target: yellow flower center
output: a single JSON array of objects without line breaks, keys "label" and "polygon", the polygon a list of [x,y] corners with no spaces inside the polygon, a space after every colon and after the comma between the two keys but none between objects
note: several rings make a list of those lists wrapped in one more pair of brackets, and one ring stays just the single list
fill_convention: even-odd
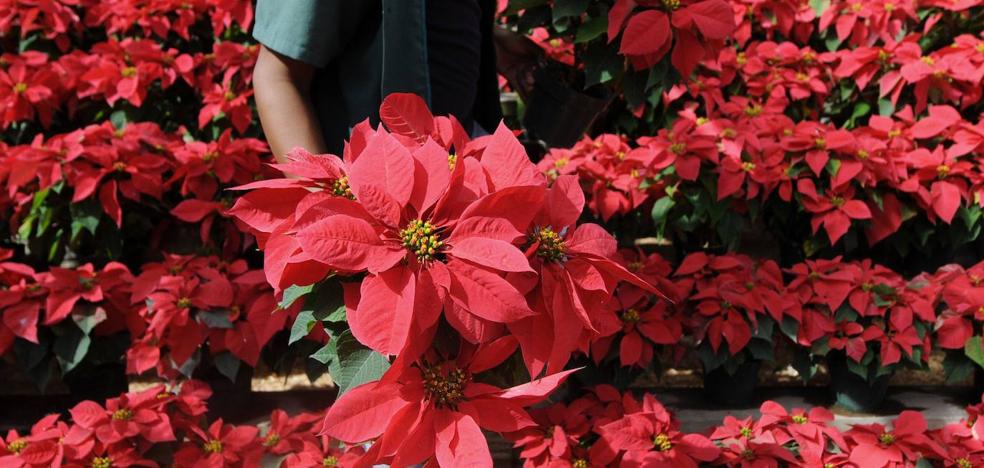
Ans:
[{"label": "yellow flower center", "polygon": [[862,7],[863,9],[863,4],[859,3],[853,3],[851,6],[852,11],[856,13],[861,11]]},{"label": "yellow flower center", "polygon": [[127,164],[123,162],[115,162],[113,166],[114,171],[119,173],[126,172],[127,168]]},{"label": "yellow flower center", "polygon": [[22,94],[27,91],[28,87],[27,83],[25,83],[21,82],[17,83],[13,86],[13,91],[17,94]]},{"label": "yellow flower center", "polygon": [[746,115],[752,117],[760,115],[764,109],[760,105],[756,104],[752,104],[747,107],[744,111]]},{"label": "yellow flower center", "polygon": [[984,42],[980,42],[975,46],[975,50],[976,52],[984,54]]},{"label": "yellow flower center", "polygon": [[624,151],[618,151],[615,156],[619,161],[623,161],[624,160],[626,155]]},{"label": "yellow flower center", "polygon": [[94,457],[90,464],[91,468],[110,468],[112,465],[112,460],[108,457]]},{"label": "yellow flower center", "polygon": [[27,447],[28,443],[26,440],[20,439],[12,442],[7,446],[8,451],[14,454],[19,454],[23,449]]},{"label": "yellow flower center", "polygon": [[834,206],[838,208],[842,207],[845,203],[846,202],[844,198],[840,197],[832,197],[830,201]]},{"label": "yellow flower center", "polygon": [[462,369],[454,368],[444,372],[440,367],[426,367],[421,370],[424,387],[425,398],[433,403],[440,408],[455,408],[457,404],[464,398],[464,389],[471,379],[469,373]]},{"label": "yellow flower center", "polygon": [[588,468],[588,464],[587,460],[579,458],[575,459],[572,463],[572,468]]},{"label": "yellow flower center", "polygon": [[125,421],[130,419],[133,417],[133,413],[131,410],[124,408],[115,410],[112,415],[112,419],[118,421]]},{"label": "yellow flower center", "polygon": [[203,444],[202,448],[205,453],[212,454],[221,453],[223,448],[221,441],[214,439]]},{"label": "yellow flower center", "polygon": [[972,463],[966,458],[960,458],[956,460],[956,463],[957,467],[962,468],[972,468]]},{"label": "yellow flower center", "polygon": [[756,167],[755,163],[751,162],[743,162],[741,166],[742,170],[746,172],[750,172],[754,171]]},{"label": "yellow flower center", "polygon": [[806,74],[802,72],[798,72],[795,77],[798,81],[803,82],[809,81],[810,77]]},{"label": "yellow flower center", "polygon": [[814,141],[815,147],[818,149],[824,149],[826,146],[826,140],[823,138],[816,138]]},{"label": "yellow flower center", "polygon": [[137,74],[137,70],[136,67],[130,66],[123,68],[121,72],[122,77],[127,78],[133,77]]},{"label": "yellow flower center", "polygon": [[686,144],[684,143],[680,142],[678,143],[674,143],[670,145],[669,150],[670,152],[678,155],[684,153],[686,149]]},{"label": "yellow flower center", "polygon": [[736,59],[736,63],[740,66],[742,66],[747,63],[747,56],[745,52],[741,52],[737,54]]},{"label": "yellow flower center", "polygon": [[271,431],[264,439],[263,445],[267,447],[272,447],[276,445],[281,441],[280,436],[276,433]]},{"label": "yellow flower center", "polygon": [[237,96],[234,92],[230,91],[226,91],[223,96],[226,101],[230,101],[235,100]]},{"label": "yellow flower center", "polygon": [[333,181],[331,191],[333,195],[346,198],[353,200],[356,199],[349,185],[349,181],[348,176],[343,176]]},{"label": "yellow flower center", "polygon": [[809,420],[806,416],[801,414],[797,414],[797,415],[792,416],[792,420],[797,424],[804,424]]},{"label": "yellow flower center", "polygon": [[424,262],[432,260],[444,244],[436,233],[436,229],[430,221],[424,221],[417,219],[410,222],[407,227],[400,231],[400,236],[402,241],[402,245],[412,253],[416,255],[418,261]]},{"label": "yellow flower center", "polygon": [[919,59],[923,62],[928,65],[933,65],[935,64],[935,60],[931,57],[927,56],[924,56]]},{"label": "yellow flower center", "polygon": [[939,178],[944,178],[949,174],[951,170],[950,166],[946,165],[947,164],[944,164],[937,166],[936,170]]},{"label": "yellow flower center", "polygon": [[192,304],[191,300],[187,297],[183,297],[178,300],[176,304],[177,308],[181,309],[185,309],[189,308]]},{"label": "yellow flower center", "polygon": [[457,156],[453,154],[449,154],[447,158],[449,170],[453,171],[456,165],[457,160]]},{"label": "yellow flower center", "polygon": [[636,323],[640,321],[640,316],[639,312],[635,309],[629,309],[624,312],[621,316],[622,321],[628,323]]},{"label": "yellow flower center", "polygon": [[548,261],[561,262],[566,258],[566,244],[561,236],[549,227],[536,229],[530,242],[537,243],[536,255]]},{"label": "yellow flower center", "polygon": [[889,2],[884,4],[884,10],[887,12],[892,12],[894,11],[896,7],[894,3],[891,3]]},{"label": "yellow flower center", "polygon": [[859,149],[857,153],[857,157],[860,159],[864,160],[870,157],[870,156],[869,152],[863,149]]},{"label": "yellow flower center", "polygon": [[337,458],[333,456],[328,456],[323,459],[322,466],[325,468],[333,468],[337,466],[338,462]]},{"label": "yellow flower center", "polygon": [[566,166],[569,162],[570,161],[566,158],[558,158],[554,163],[554,167],[558,169],[560,169]]},{"label": "yellow flower center", "polygon": [[753,430],[749,427],[745,426],[740,429],[740,436],[746,438],[751,438],[753,434]]},{"label": "yellow flower center", "polygon": [[663,6],[672,11],[678,9],[680,6],[680,0],[662,0],[662,2]]},{"label": "yellow flower center", "polygon": [[664,433],[660,433],[653,438],[653,444],[655,449],[661,452],[666,452],[672,449],[673,445],[668,435]]},{"label": "yellow flower center", "polygon": [[696,120],[696,124],[699,126],[701,126],[709,122],[709,119],[705,117],[698,117]]},{"label": "yellow flower center", "polygon": [[884,432],[879,436],[879,440],[882,444],[886,445],[890,445],[894,443],[895,441],[895,437],[892,433],[888,432]]}]

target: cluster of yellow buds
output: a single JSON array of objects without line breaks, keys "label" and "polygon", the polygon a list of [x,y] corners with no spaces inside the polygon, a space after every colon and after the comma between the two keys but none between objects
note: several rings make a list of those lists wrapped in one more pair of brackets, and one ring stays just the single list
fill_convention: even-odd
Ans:
[{"label": "cluster of yellow buds", "polygon": [[133,416],[133,412],[126,408],[121,408],[114,411],[112,415],[112,419],[116,421],[125,421],[131,419]]},{"label": "cluster of yellow buds", "polygon": [[639,312],[635,309],[629,309],[623,312],[621,316],[621,320],[626,323],[638,323],[641,318]]},{"label": "cluster of yellow buds", "polygon": [[457,160],[457,156],[454,154],[450,154],[450,152],[447,158],[449,170],[453,171],[456,165]]},{"label": "cluster of yellow buds", "polygon": [[337,466],[338,465],[338,461],[336,457],[332,456],[328,456],[323,459],[322,467],[327,468],[333,468]]},{"label": "cluster of yellow buds", "polygon": [[531,243],[537,243],[536,255],[548,261],[560,262],[566,259],[566,244],[561,236],[549,227],[543,227],[536,230],[531,237]]},{"label": "cluster of yellow buds", "polygon": [[355,197],[351,190],[349,183],[348,176],[342,176],[334,181],[332,184],[332,191],[331,189],[333,195],[343,197],[354,200]]},{"label": "cluster of yellow buds", "polygon": [[679,9],[680,5],[680,0],[662,0],[662,3],[665,8],[672,11],[675,10]]},{"label": "cluster of yellow buds", "polygon": [[654,437],[653,442],[654,448],[661,452],[666,452],[672,449],[673,445],[668,435],[664,433],[660,433]]},{"label": "cluster of yellow buds", "polygon": [[221,453],[223,448],[221,441],[213,439],[205,443],[204,443],[202,447],[203,451],[209,454]]},{"label": "cluster of yellow buds", "polygon": [[112,462],[111,458],[107,457],[93,457],[89,465],[93,468],[109,468],[112,466]]},{"label": "cluster of yellow buds", "polygon": [[439,366],[425,367],[421,369],[422,377],[424,384],[424,392],[427,399],[432,402],[438,407],[447,408],[454,408],[458,402],[464,398],[464,389],[466,385],[470,380],[470,376],[468,372],[462,369],[454,368],[445,371]]},{"label": "cluster of yellow buds", "polygon": [[408,226],[399,232],[403,246],[416,255],[418,261],[428,261],[433,259],[435,254],[439,252],[443,244],[438,235],[435,228],[430,221],[424,221],[417,219],[410,222]]}]

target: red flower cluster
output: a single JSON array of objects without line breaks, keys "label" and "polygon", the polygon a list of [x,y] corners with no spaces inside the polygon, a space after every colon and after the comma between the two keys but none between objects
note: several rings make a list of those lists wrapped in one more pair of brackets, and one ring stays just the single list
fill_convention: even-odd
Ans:
[{"label": "red flower cluster", "polygon": [[323,416],[319,414],[304,413],[291,417],[281,410],[273,410],[268,422],[257,425],[230,425],[218,418],[209,424],[207,401],[213,393],[205,383],[189,380],[170,387],[160,385],[110,398],[102,405],[93,401],[81,402],[69,411],[72,420],[64,421],[56,413],[41,419],[25,435],[12,430],[0,439],[0,464],[6,467],[21,468],[58,466],[75,467],[99,467],[161,466],[165,463],[190,467],[256,467],[262,460],[280,459],[285,467],[349,466],[365,452],[361,446],[345,446],[325,436],[317,436],[317,423]]},{"label": "red flower cluster", "polygon": [[[16,337],[38,344],[38,326],[50,327],[72,318],[87,335],[106,336],[129,330],[132,342],[127,353],[127,368],[130,373],[138,374],[154,368],[159,376],[177,377],[177,372],[207,341],[212,355],[228,352],[251,366],[255,366],[261,349],[275,334],[293,321],[297,310],[280,310],[261,270],[249,270],[244,260],[225,262],[215,257],[169,256],[164,262],[147,264],[139,276],[134,277],[124,265],[112,262],[97,271],[90,263],[73,269],[55,267],[38,273],[28,266],[11,262],[0,263],[0,280],[4,289],[0,293],[0,355],[6,353]],[[10,258],[12,252],[4,251],[5,258]]]},{"label": "red flower cluster", "polygon": [[[608,308],[618,311],[623,327],[615,332],[592,340],[591,352],[596,362],[606,358],[613,343],[618,339],[620,364],[648,367],[657,345],[672,347],[692,339],[695,344],[706,342],[716,354],[724,343],[729,354],[735,355],[745,349],[754,335],[779,324],[799,346],[809,350],[823,348],[841,351],[854,361],[866,365],[875,360],[884,368],[899,363],[903,358],[917,365],[927,361],[935,339],[942,348],[963,348],[967,339],[979,332],[977,313],[982,303],[972,302],[980,290],[969,282],[981,283],[982,264],[966,272],[956,266],[945,266],[935,274],[922,274],[908,281],[887,268],[864,261],[846,262],[839,259],[806,261],[783,271],[773,261],[756,261],[744,255],[712,256],[698,252],[685,258],[675,270],[656,254],[644,256],[632,251],[623,251],[623,263],[631,271],[662,286],[675,302],[669,303],[630,285],[621,285]],[[771,342],[777,338],[769,333],[764,337]],[[937,327],[937,310],[943,310]],[[763,320],[771,324],[761,329]]]},{"label": "red flower cluster", "polygon": [[131,292],[132,311],[127,321],[133,343],[127,353],[128,373],[139,374],[155,367],[159,376],[177,377],[178,370],[207,342],[212,355],[228,352],[249,365],[255,367],[261,350],[276,333],[292,322],[297,313],[296,306],[292,311],[279,309],[272,291],[260,270],[249,270],[245,261],[224,262],[215,257],[169,256],[164,262],[145,265],[141,274],[133,280]]},{"label": "red flower cluster", "polygon": [[630,212],[660,197],[677,197],[684,183],[701,189],[698,179],[705,173],[717,179],[716,199],[730,198],[739,205],[746,200],[768,201],[775,193],[783,202],[796,203],[811,216],[814,233],[822,227],[833,245],[851,228],[853,221],[867,221],[861,226],[870,243],[875,243],[900,230],[907,210],[918,209],[929,221],[951,223],[961,206],[980,205],[984,170],[974,159],[984,144],[983,124],[964,121],[956,110],[947,105],[931,106],[927,117],[918,121],[908,106],[893,117],[872,116],[868,125],[847,130],[815,122],[795,122],[782,113],[785,106],[736,97],[722,103],[711,117],[698,117],[692,108],[682,111],[671,129],[661,130],[657,136],[639,138],[639,147],[631,148],[614,135],[603,135],[593,140],[585,139],[570,150],[552,150],[538,166],[546,175],[577,174],[589,198],[588,206],[603,219]]},{"label": "red flower cluster", "polygon": [[180,78],[199,92],[205,103],[199,114],[199,126],[204,127],[213,120],[224,115],[238,132],[245,133],[252,122],[252,111],[247,102],[253,91],[248,85],[259,48],[234,42],[216,42],[211,53],[182,53],[175,49],[166,49],[155,40],[127,38],[120,40],[113,39],[93,45],[88,52],[76,50],[52,60],[44,52],[28,51],[21,54],[4,53],[0,58],[0,128],[5,129],[17,122],[37,119],[47,128],[56,112],[67,111],[70,117],[85,100],[104,101],[111,106],[123,99],[138,108],[142,105],[155,84],[165,91]]},{"label": "red flower cluster", "polygon": [[72,40],[79,39],[86,28],[103,30],[108,35],[121,35],[140,34],[147,36],[153,35],[165,40],[171,32],[186,40],[190,39],[190,28],[201,18],[209,18],[215,35],[220,36],[233,25],[244,31],[251,27],[253,16],[253,2],[234,0],[167,0],[163,1],[133,0],[64,0],[56,2],[12,1],[0,5],[0,35],[9,36],[16,31],[22,38],[36,32],[46,39],[54,41],[63,52],[71,47]]},{"label": "red flower cluster", "polygon": [[[615,262],[616,241],[597,224],[576,224],[585,200],[573,177],[560,177],[549,188],[510,131],[502,126],[492,135],[469,142],[454,119],[432,117],[421,99],[411,95],[390,95],[379,111],[389,131],[358,125],[342,157],[293,151],[288,164],[276,166],[293,177],[256,182],[240,188],[253,190],[239,199],[231,212],[254,230],[266,257],[265,269],[270,283],[279,288],[315,283],[333,272],[343,275],[366,274],[360,285],[346,289],[347,320],[356,339],[381,354],[398,356],[390,375],[371,387],[361,387],[342,397],[337,408],[373,409],[387,415],[419,408],[421,399],[431,405],[455,407],[475,370],[463,361],[449,366],[427,356],[436,327],[445,321],[466,343],[478,345],[477,354],[494,353],[493,367],[512,353],[518,343],[531,376],[546,372],[553,375],[530,385],[538,392],[555,387],[572,352],[586,347],[587,339],[619,326],[614,313],[597,313],[619,281],[627,281],[655,293],[654,288]],[[413,454],[400,455],[400,441],[369,453],[377,460],[407,457],[415,461],[434,454],[454,460],[473,450],[446,445],[460,436],[474,443],[477,430],[474,419],[455,416],[435,416],[438,429],[450,427],[435,434],[429,419],[422,426],[420,437],[437,438],[437,445],[413,442]],[[327,430],[350,442],[382,435],[380,440],[405,436],[405,427],[392,425],[358,423],[358,432],[342,430],[344,418],[330,414]],[[412,407],[391,399],[396,393],[388,390],[394,383],[425,390],[436,382],[454,387],[454,396],[439,396],[430,391],[404,396]],[[503,391],[529,405],[533,397],[515,389]],[[505,430],[490,422],[486,429]],[[478,392],[493,395],[490,387]]]},{"label": "red flower cluster", "polygon": [[968,419],[933,430],[929,429],[921,412],[903,411],[888,427],[880,424],[857,425],[845,431],[838,428],[833,414],[822,408],[788,410],[773,401],[762,403],[760,417],[740,419],[727,415],[720,425],[710,429],[703,434],[681,432],[677,419],[651,394],[645,394],[641,403],[629,393],[621,394],[613,387],[600,385],[568,404],[559,403],[530,412],[537,425],[507,435],[519,450],[525,467],[553,466],[588,467],[633,467],[656,466],[694,468],[698,466],[765,467],[787,466],[865,468],[913,467],[922,459],[934,466],[967,468],[984,464],[984,440],[979,430],[979,406],[968,407]]}]

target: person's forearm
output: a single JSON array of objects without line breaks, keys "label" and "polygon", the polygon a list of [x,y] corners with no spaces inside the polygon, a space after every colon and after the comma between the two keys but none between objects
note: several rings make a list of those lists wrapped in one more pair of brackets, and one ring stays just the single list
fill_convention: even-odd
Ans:
[{"label": "person's forearm", "polygon": [[276,56],[268,52],[260,55],[254,77],[254,86],[257,109],[266,138],[277,161],[284,162],[285,153],[296,147],[301,147],[314,154],[321,154],[327,151],[320,125],[309,96],[310,76],[297,76],[286,69]]}]

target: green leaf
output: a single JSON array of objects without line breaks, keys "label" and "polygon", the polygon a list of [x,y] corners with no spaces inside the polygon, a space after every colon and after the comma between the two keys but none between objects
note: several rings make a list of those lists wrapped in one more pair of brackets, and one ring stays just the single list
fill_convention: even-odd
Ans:
[{"label": "green leaf", "polygon": [[229,318],[229,310],[217,310],[215,311],[199,311],[196,316],[199,322],[211,329],[231,329],[235,327]]},{"label": "green leaf", "polygon": [[287,309],[298,299],[306,295],[311,292],[315,285],[312,284],[303,286],[293,285],[284,290],[282,298],[278,306],[282,309]]},{"label": "green leaf", "polygon": [[380,378],[390,366],[389,361],[382,355],[362,346],[349,332],[345,332],[336,339],[337,359],[329,369],[330,375],[339,388],[339,396],[357,386]]},{"label": "green leaf", "polygon": [[607,15],[600,15],[588,19],[579,26],[574,42],[577,43],[584,43],[595,39],[607,31],[608,21]]},{"label": "green leaf", "polygon": [[213,361],[217,369],[220,373],[234,383],[235,381],[241,365],[241,360],[229,352],[223,352],[213,356]]},{"label": "green leaf", "polygon": [[115,129],[119,130],[125,127],[128,121],[126,113],[124,110],[117,110],[111,114],[109,119]]},{"label": "green leaf", "polygon": [[831,35],[826,38],[824,42],[826,47],[828,51],[836,51],[840,46],[842,42],[836,35]]},{"label": "green leaf", "polygon": [[964,351],[965,355],[980,367],[984,368],[984,347],[982,347],[982,336],[974,336],[965,342]]},{"label": "green leaf", "polygon": [[814,11],[817,17],[821,16],[830,6],[832,0],[810,0],[810,6]]},{"label": "green leaf", "polygon": [[312,359],[326,365],[337,359],[336,340],[331,340],[330,342],[319,349],[309,356]]},{"label": "green leaf", "polygon": [[669,211],[674,207],[676,203],[674,199],[668,196],[664,196],[655,202],[651,212],[653,222],[658,225],[665,224]]},{"label": "green leaf", "polygon": [[891,116],[895,111],[895,107],[892,103],[891,100],[883,98],[884,99],[879,99],[878,103],[879,109],[879,115],[884,116]]},{"label": "green leaf", "polygon": [[871,106],[867,103],[863,101],[856,103],[853,111],[851,116],[848,120],[847,124],[847,128],[853,128],[856,124],[856,120],[869,114],[871,110]]},{"label": "green leaf", "polygon": [[329,279],[318,283],[305,301],[302,311],[311,311],[316,320],[325,320],[330,316],[337,316],[337,312],[340,307],[344,309],[344,294],[341,282],[336,279]]},{"label": "green leaf", "polygon": [[304,310],[299,313],[292,326],[288,343],[288,345],[292,344],[307,336],[313,328],[317,322],[312,311]]},{"label": "green leaf", "polygon": [[331,313],[322,320],[324,322],[336,323],[343,322],[347,321],[346,310],[345,306],[342,305],[337,308]]},{"label": "green leaf", "polygon": [[89,335],[96,326],[107,319],[107,313],[103,308],[88,304],[77,304],[70,315],[77,326],[85,335]]},{"label": "green leaf", "polygon": [[91,342],[90,338],[79,330],[76,330],[63,336],[58,337],[55,341],[53,349],[64,374],[69,372],[82,362],[88,352]]}]

